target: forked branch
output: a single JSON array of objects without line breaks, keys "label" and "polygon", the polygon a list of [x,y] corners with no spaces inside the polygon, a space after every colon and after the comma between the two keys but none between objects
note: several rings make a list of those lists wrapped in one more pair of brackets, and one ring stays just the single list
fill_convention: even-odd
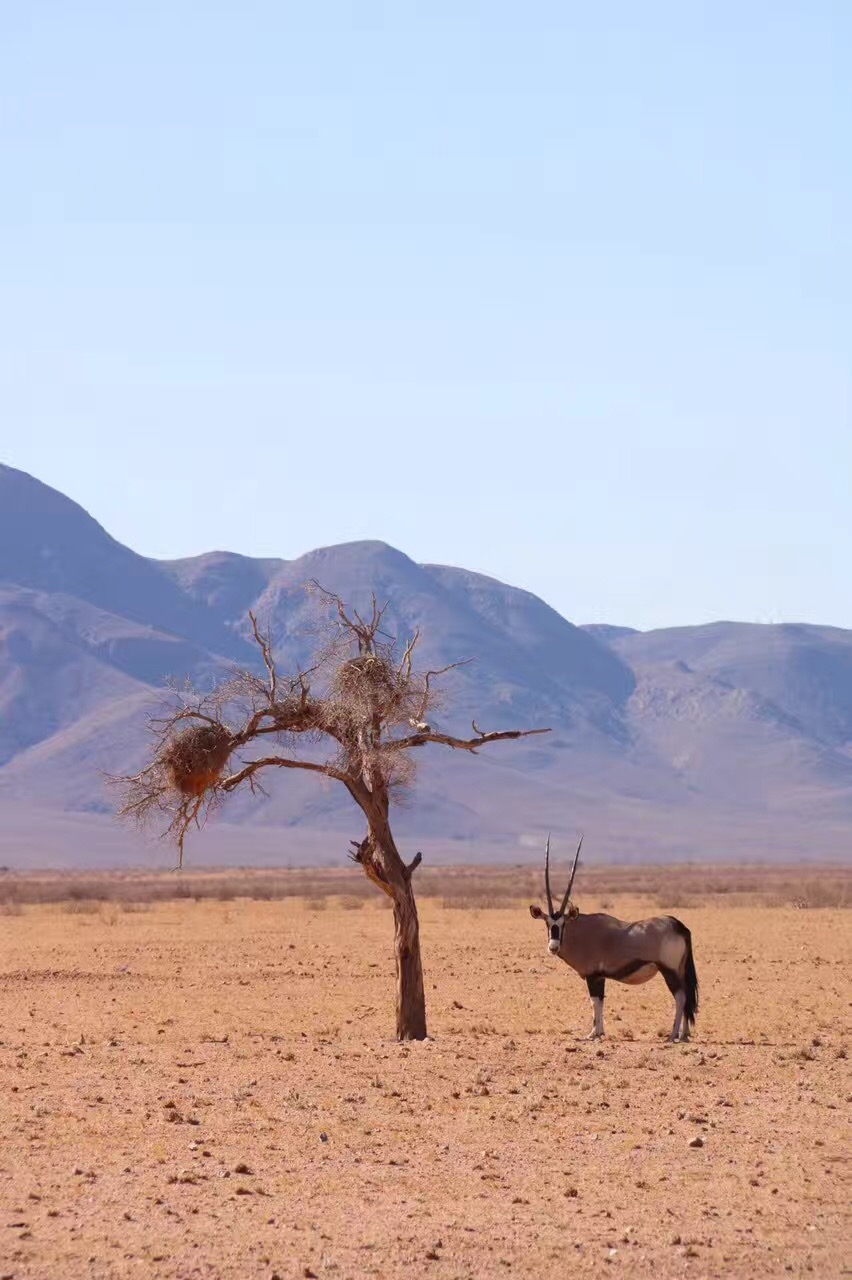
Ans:
[{"label": "forked branch", "polygon": [[254,638],[260,648],[269,677],[269,697],[270,703],[276,703],[278,694],[278,680],[276,667],[272,654],[270,636],[261,634],[255,613],[249,610],[249,616],[252,626]]},{"label": "forked branch", "polygon": [[380,607],[375,592],[371,592],[371,613],[369,619],[362,618],[358,611],[353,609],[350,616],[341,596],[323,586],[314,578],[309,585],[317,593],[336,611],[341,624],[357,640],[359,653],[366,654],[375,652],[382,621],[389,604],[389,601]]},{"label": "forked branch", "polygon": [[[422,693],[418,707],[410,722],[414,727],[418,727],[417,722],[422,720],[433,696],[431,684],[432,679],[443,675],[452,670],[466,666],[475,661],[475,658],[471,657],[447,665],[441,669],[429,670],[424,673]],[[410,662],[409,664],[409,678],[410,676]]]}]

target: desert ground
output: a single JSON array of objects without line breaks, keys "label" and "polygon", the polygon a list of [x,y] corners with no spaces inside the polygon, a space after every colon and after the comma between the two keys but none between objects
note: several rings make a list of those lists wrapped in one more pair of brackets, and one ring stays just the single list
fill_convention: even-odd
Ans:
[{"label": "desert ground", "polygon": [[185,878],[179,900],[167,878],[0,878],[0,1276],[49,1278],[442,1277],[573,1274],[649,1276],[841,1276],[852,1267],[849,1203],[852,928],[848,876],[809,870],[803,888],[792,873],[651,871],[590,875],[575,894],[582,910],[606,909],[626,919],[670,911],[692,928],[702,999],[693,1042],[670,1045],[671,999],[660,977],[640,989],[608,984],[606,1040],[589,1044],[591,1010],[583,982],[546,952],[545,931],[526,911],[540,897],[540,870],[423,874],[420,908],[431,1040],[403,1046],[393,1042],[392,919],[355,868],[330,875]]}]

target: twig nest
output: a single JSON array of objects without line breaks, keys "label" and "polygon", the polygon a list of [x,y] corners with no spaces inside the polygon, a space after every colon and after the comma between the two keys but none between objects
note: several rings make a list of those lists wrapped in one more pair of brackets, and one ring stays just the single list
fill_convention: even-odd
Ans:
[{"label": "twig nest", "polygon": [[204,722],[192,725],[182,731],[170,740],[160,758],[172,785],[184,796],[200,796],[221,778],[232,750],[232,740],[229,731],[221,724]]},{"label": "twig nest", "polygon": [[392,701],[397,695],[397,682],[395,669],[381,656],[374,654],[364,654],[341,664],[334,676],[334,687],[338,697],[355,699],[366,698],[380,702]]}]

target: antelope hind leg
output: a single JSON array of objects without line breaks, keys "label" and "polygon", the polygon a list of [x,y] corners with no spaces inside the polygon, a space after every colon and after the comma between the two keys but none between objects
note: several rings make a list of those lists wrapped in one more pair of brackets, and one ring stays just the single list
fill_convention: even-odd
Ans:
[{"label": "antelope hind leg", "polygon": [[689,1040],[688,1028],[684,1022],[683,1017],[686,995],[685,990],[681,989],[674,993],[675,1005],[675,1014],[673,1026],[670,1039],[673,1043],[679,1041],[684,1042]]}]

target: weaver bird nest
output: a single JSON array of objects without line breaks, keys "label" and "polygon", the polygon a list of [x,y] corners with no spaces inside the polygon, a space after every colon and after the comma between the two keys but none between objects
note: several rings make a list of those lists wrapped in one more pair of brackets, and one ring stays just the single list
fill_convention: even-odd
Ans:
[{"label": "weaver bird nest", "polygon": [[220,780],[232,750],[232,736],[223,725],[211,722],[192,725],[175,735],[164,747],[160,756],[160,762],[172,786],[185,797],[199,797]]}]

